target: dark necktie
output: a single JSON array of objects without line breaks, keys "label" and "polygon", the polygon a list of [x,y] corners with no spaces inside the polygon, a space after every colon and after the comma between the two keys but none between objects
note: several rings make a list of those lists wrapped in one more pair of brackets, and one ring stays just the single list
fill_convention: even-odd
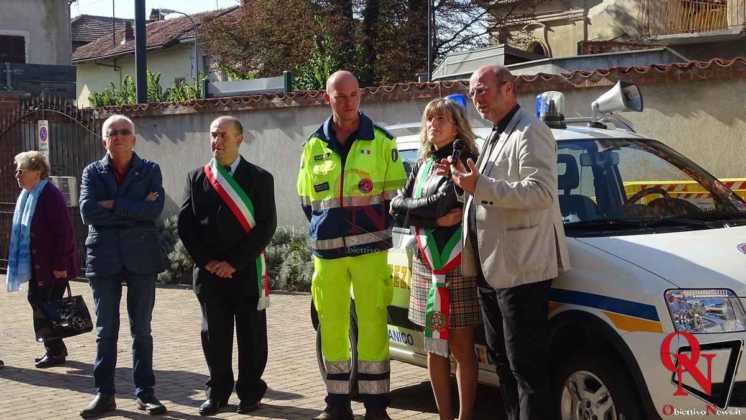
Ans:
[{"label": "dark necktie", "polygon": [[223,167],[226,172],[230,175],[232,175],[232,170],[230,165],[226,165]]}]

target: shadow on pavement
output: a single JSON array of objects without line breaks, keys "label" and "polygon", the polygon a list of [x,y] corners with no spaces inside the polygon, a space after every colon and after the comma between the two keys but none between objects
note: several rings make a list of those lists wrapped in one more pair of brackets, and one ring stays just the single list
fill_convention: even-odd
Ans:
[{"label": "shadow on pavement", "polygon": [[[430,385],[428,381],[415,385],[396,389],[391,391],[391,408],[416,411],[427,413],[437,414],[437,409]],[[476,419],[484,419],[501,420],[505,419],[504,410],[498,389],[494,387],[483,385],[479,385],[477,389],[474,417]],[[454,407],[458,408],[458,395],[456,382],[453,380],[451,386]]]},{"label": "shadow on pavement", "polygon": [[291,400],[303,398],[303,395],[299,394],[281,391],[272,389],[273,388],[268,388],[266,392],[264,397],[269,399],[276,400]]},{"label": "shadow on pavement", "polygon": [[[68,390],[95,395],[94,384],[92,375],[93,365],[76,361],[69,361],[63,366],[48,370],[6,366],[0,372],[0,378],[21,383],[38,386]],[[194,408],[193,415],[175,410],[159,417],[165,419],[174,419],[193,420],[206,418],[198,415],[198,408],[202,401],[204,386],[208,378],[207,376],[186,371],[178,371],[156,370],[156,396],[165,402]],[[316,416],[321,411],[286,405],[268,404],[262,403],[260,409],[250,415],[273,419],[307,419]],[[117,399],[133,398],[132,368],[123,367],[116,370]],[[153,417],[142,412],[118,409],[99,418],[153,419]],[[274,400],[273,402],[298,399],[304,397],[299,394],[276,390],[269,388],[265,397]],[[221,413],[234,413],[238,406],[231,403]],[[178,392],[173,391],[173,384],[178,384]],[[194,394],[200,395],[199,399],[194,399]],[[159,385],[163,385],[164,389],[159,389]]]},{"label": "shadow on pavement", "polygon": [[[39,386],[75,391],[95,395],[94,381],[92,376],[93,368],[92,364],[75,361],[69,361],[63,366],[48,370],[40,369],[32,369],[10,366],[5,366],[0,373],[0,377],[12,381]],[[155,370],[156,383],[155,392],[159,399],[197,408],[203,401],[190,398],[196,393],[202,393],[208,376],[187,371]],[[128,367],[117,367],[115,377],[115,382],[117,389],[117,398],[134,398],[134,386],[132,382],[132,369]],[[158,385],[168,385],[167,389],[174,389],[173,384],[178,384],[179,393],[160,389]]]}]

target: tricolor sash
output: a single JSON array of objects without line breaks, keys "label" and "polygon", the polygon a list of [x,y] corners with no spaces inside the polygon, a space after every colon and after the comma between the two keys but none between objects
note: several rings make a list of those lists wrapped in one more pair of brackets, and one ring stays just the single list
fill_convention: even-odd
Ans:
[{"label": "tricolor sash", "polygon": [[[450,306],[450,302],[446,279],[449,272],[460,266],[462,249],[461,228],[456,229],[443,248],[439,249],[433,233],[434,229],[415,227],[415,234],[418,252],[421,258],[432,274],[430,287],[428,293],[424,339],[425,350],[445,357],[449,355],[448,339]],[[420,198],[426,180],[429,175],[435,159],[429,158],[418,172],[413,197]]]},{"label": "tricolor sash", "polygon": [[[241,225],[246,233],[250,232],[256,224],[254,216],[254,207],[252,201],[246,193],[240,186],[233,176],[217,163],[215,159],[213,159],[203,167],[204,172],[211,185],[218,195],[228,207]],[[257,310],[265,310],[269,305],[269,299],[270,287],[266,255],[264,249],[256,259],[257,284],[259,297],[257,306]]]}]

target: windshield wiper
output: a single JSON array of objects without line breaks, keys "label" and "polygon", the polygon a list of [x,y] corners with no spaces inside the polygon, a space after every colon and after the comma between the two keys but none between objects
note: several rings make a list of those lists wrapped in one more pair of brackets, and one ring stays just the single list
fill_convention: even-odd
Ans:
[{"label": "windshield wiper", "polygon": [[591,229],[612,230],[639,229],[646,229],[664,226],[679,227],[705,228],[710,227],[712,222],[688,217],[668,217],[666,218],[646,218],[624,219],[604,219],[573,222],[564,224],[566,229],[578,229],[587,230]]},{"label": "windshield wiper", "polygon": [[646,226],[650,227],[669,226],[683,226],[699,228],[707,228],[712,227],[712,221],[689,216],[671,216],[654,219],[647,219],[645,222]]},{"label": "windshield wiper", "polygon": [[627,229],[634,228],[632,229],[646,228],[647,226],[641,220],[619,219],[599,219],[595,220],[591,220],[574,222],[565,223],[564,226],[567,229],[604,229],[608,230],[619,229]]}]

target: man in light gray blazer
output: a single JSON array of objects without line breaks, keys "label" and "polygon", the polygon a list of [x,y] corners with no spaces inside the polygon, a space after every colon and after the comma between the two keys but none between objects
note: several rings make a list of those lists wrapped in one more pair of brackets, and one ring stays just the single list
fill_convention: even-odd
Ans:
[{"label": "man in light gray blazer", "polygon": [[[508,420],[551,419],[553,415],[549,385],[548,298],[552,280],[570,267],[558,200],[556,143],[549,128],[518,105],[513,76],[502,66],[482,66],[470,78],[470,96],[480,116],[494,124],[492,133],[487,141],[477,162],[467,161],[468,168],[458,162],[452,174],[455,183],[465,192],[464,245],[462,268],[464,275],[476,275],[479,295],[488,346],[495,356],[502,397]],[[447,171],[444,161],[440,170]]]}]

